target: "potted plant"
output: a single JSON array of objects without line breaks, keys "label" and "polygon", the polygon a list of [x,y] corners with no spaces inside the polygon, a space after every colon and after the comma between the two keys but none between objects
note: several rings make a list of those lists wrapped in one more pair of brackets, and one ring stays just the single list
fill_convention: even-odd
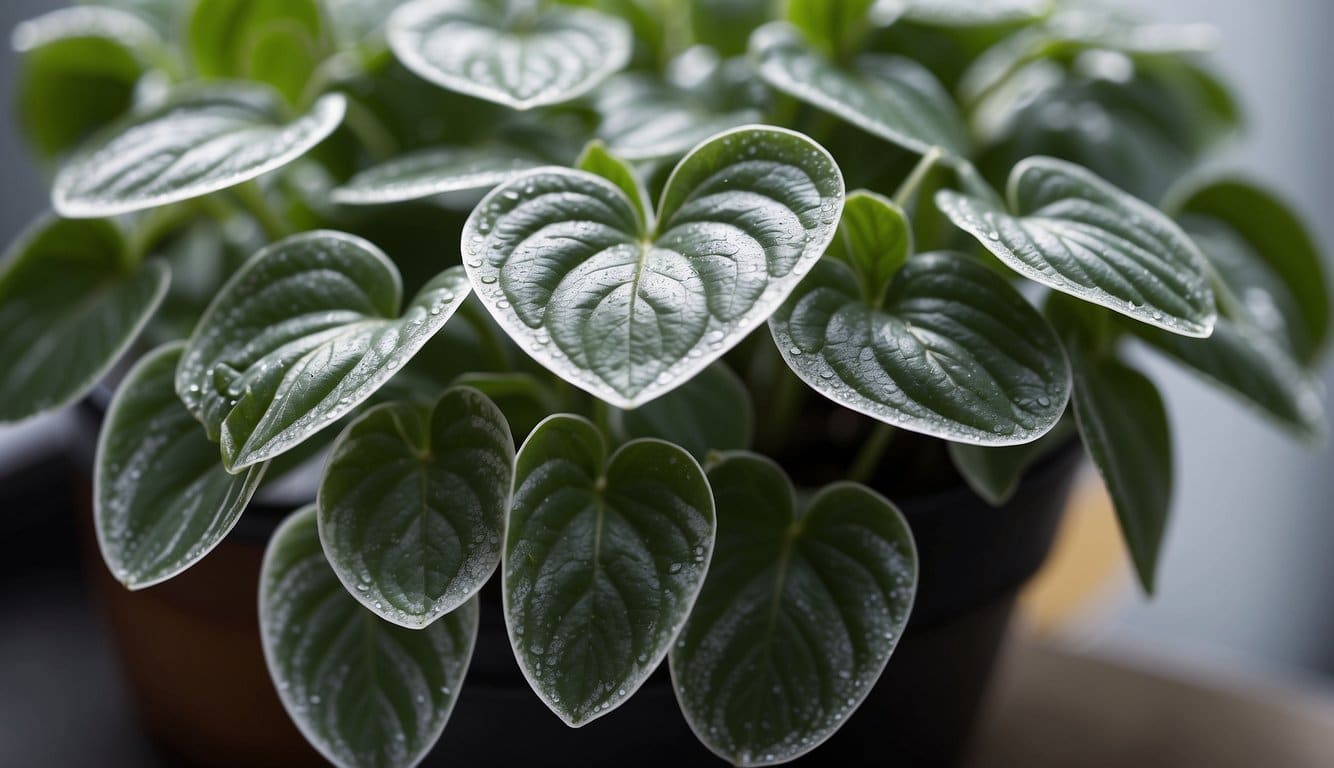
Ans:
[{"label": "potted plant", "polygon": [[[1200,59],[1210,40],[1199,28],[1152,25],[1084,1],[662,0],[284,0],[107,0],[56,11],[19,26],[21,120],[35,152],[53,167],[52,209],[15,242],[0,268],[0,419],[11,421],[83,400],[101,423],[90,488],[98,550],[119,585],[106,596],[142,696],[185,735],[163,737],[196,760],[290,763],[263,690],[246,679],[243,660],[262,656],[278,700],[309,745],[337,765],[414,765],[443,739],[441,761],[506,764],[510,756],[587,764],[620,757],[677,764],[709,754],[747,766],[902,745],[898,754],[948,759],[965,733],[1017,587],[1045,556],[1080,442],[1107,484],[1140,584],[1151,592],[1173,481],[1163,398],[1124,352],[1143,344],[1198,372],[1301,438],[1319,438],[1323,411],[1312,374],[1329,330],[1326,278],[1304,225],[1275,195],[1245,180],[1201,175],[1199,165],[1240,120],[1230,94]],[[172,621],[220,605],[251,620],[258,583],[258,641]],[[230,719],[246,725],[228,745],[209,726]],[[273,502],[272,486],[284,485],[307,503]],[[199,689],[190,664],[214,673]]]}]

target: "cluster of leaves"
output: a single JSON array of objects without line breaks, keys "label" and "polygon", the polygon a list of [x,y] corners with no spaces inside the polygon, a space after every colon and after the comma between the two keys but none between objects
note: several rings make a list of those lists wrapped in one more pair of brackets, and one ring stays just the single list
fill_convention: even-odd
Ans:
[{"label": "cluster of leaves", "polygon": [[411,765],[438,739],[460,690],[478,626],[478,591],[499,567],[507,626],[518,663],[543,702],[574,727],[612,712],[668,657],[680,706],[703,744],[735,764],[773,764],[808,752],[835,731],[876,681],[908,619],[916,588],[916,553],[905,520],[887,499],[854,481],[798,492],[783,467],[756,452],[752,398],[766,407],[760,447],[775,455],[796,440],[792,416],[816,392],[875,426],[845,476],[858,482],[895,473],[881,459],[895,429],[946,441],[958,472],[989,502],[1004,503],[1033,459],[1077,432],[1108,485],[1141,581],[1150,590],[1171,495],[1171,441],[1161,395],[1123,354],[1135,339],[1192,368],[1302,437],[1317,437],[1324,419],[1310,372],[1328,336],[1329,309],[1318,255],[1298,219],[1273,195],[1241,179],[1181,181],[1239,120],[1227,92],[1200,62],[1201,29],[1148,25],[1083,2],[919,0],[411,0],[103,0],[50,13],[18,27],[20,115],[35,152],[54,166],[53,210],[16,241],[0,267],[0,420],[17,420],[80,399],[134,348],[102,431],[95,474],[96,528],[108,567],[133,590],[190,568],[226,535],[259,488],[305,462],[324,461],[317,498],[275,533],[261,573],[262,642],[280,696],[309,741],[338,765]]}]

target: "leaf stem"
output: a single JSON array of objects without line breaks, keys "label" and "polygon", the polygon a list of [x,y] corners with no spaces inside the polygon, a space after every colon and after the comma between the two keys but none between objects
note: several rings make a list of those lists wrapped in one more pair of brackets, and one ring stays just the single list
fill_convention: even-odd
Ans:
[{"label": "leaf stem", "polygon": [[250,181],[235,187],[233,191],[236,198],[246,210],[257,222],[263,230],[269,240],[274,241],[282,239],[293,233],[292,228],[269,204],[256,181]]},{"label": "leaf stem", "polygon": [[915,195],[929,173],[944,155],[943,149],[933,146],[920,160],[896,191],[892,200],[901,208],[905,208]]},{"label": "leaf stem", "polygon": [[885,452],[897,431],[895,427],[886,423],[877,423],[873,431],[864,442],[853,463],[848,476],[851,481],[865,484],[871,480],[874,473],[883,459]]}]

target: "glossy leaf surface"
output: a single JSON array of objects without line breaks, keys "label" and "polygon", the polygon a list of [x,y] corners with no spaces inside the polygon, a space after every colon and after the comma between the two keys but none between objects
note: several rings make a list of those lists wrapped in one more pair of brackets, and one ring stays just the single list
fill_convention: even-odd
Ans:
[{"label": "glossy leaf surface", "polygon": [[541,164],[520,151],[497,146],[476,148],[449,147],[420,150],[389,160],[359,173],[332,193],[334,202],[356,205],[386,204],[418,199],[451,192],[489,189]]},{"label": "glossy leaf surface", "polygon": [[224,463],[234,472],[283,453],[348,413],[377,390],[427,342],[467,297],[469,290],[461,268],[450,268],[429,281],[399,314],[401,283],[396,269],[383,253],[366,241],[343,233],[316,230],[283,240],[255,254],[221,290],[199,322],[177,371],[176,392],[220,444]]},{"label": "glossy leaf surface", "polygon": [[[624,73],[609,80],[594,93],[595,105],[602,118],[597,133],[615,154],[628,160],[647,160],[677,157],[713,135],[761,119],[759,111],[740,104],[720,93],[698,93],[699,89],[684,89],[640,73]],[[714,105],[714,101],[725,101],[723,105]]]},{"label": "glossy leaf surface", "polygon": [[708,470],[719,514],[718,545],[705,586],[669,660],[677,698],[694,733],[709,749],[734,765],[765,765],[789,761],[817,747],[845,722],[878,679],[908,621],[917,587],[917,556],[908,525],[894,505],[863,486],[845,482],[827,486],[801,504],[790,481],[775,463],[754,454],[730,454]]},{"label": "glossy leaf surface", "polygon": [[132,212],[198,197],[243,183],[298,159],[332,133],[344,117],[345,97],[335,93],[319,98],[309,113],[288,122],[269,91],[251,86],[219,86],[187,93],[143,115],[134,116],[95,140],[60,170],[54,182],[53,201],[57,213],[70,218],[97,218]]},{"label": "glossy leaf surface", "polygon": [[510,639],[522,671],[542,700],[569,725],[579,726],[605,714],[626,701],[659,664],[681,628],[703,582],[713,548],[715,517],[710,486],[698,464],[682,448],[657,440],[630,441],[608,457],[601,433],[590,423],[576,416],[556,415],[539,424],[519,451],[513,500],[502,561],[505,610]]},{"label": "glossy leaf surface", "polygon": [[369,410],[350,425],[334,444],[319,490],[319,527],[326,554],[348,593],[383,619],[410,628],[422,628],[463,604],[480,589],[500,561],[500,545],[513,477],[514,447],[506,419],[491,401],[470,387],[448,389],[430,411],[405,402],[386,403]]},{"label": "glossy leaf surface", "polygon": [[261,481],[266,465],[255,466],[240,475],[229,474],[218,461],[217,448],[175,394],[174,375],[184,344],[172,343],[150,352],[126,375],[112,401],[100,434],[94,473],[94,519],[99,547],[110,571],[129,589],[140,589],[167,580],[198,562],[222,540],[236,523]]},{"label": "glossy leaf surface", "polygon": [[472,653],[478,626],[478,602],[474,599],[422,630],[409,630],[381,620],[349,595],[323,555],[317,530],[316,508],[312,505],[291,515],[271,538],[260,574],[259,616],[265,660],[283,705],[306,739],[328,760],[339,767],[405,768],[416,764],[437,741],[457,699]]},{"label": "glossy leaf surface", "polygon": [[1076,165],[1051,158],[1031,157],[1012,170],[1008,187],[1008,213],[993,202],[944,189],[936,197],[937,206],[960,228],[969,233],[1001,261],[1024,276],[1056,290],[1105,307],[1145,323],[1185,336],[1204,337],[1210,334],[1216,317],[1213,294],[1208,284],[1205,260],[1194,243],[1166,216]]},{"label": "glossy leaf surface", "polygon": [[492,3],[479,0],[417,0],[395,10],[389,21],[388,38],[400,62],[423,78],[448,89],[518,109],[557,104],[582,95],[629,62],[632,41],[629,27],[620,19],[590,10],[550,4],[539,8],[536,4]]},{"label": "glossy leaf surface", "polygon": [[13,421],[69,404],[90,390],[132,343],[163,299],[169,282],[168,268],[158,260],[136,265],[127,252],[127,245],[117,225],[105,220],[80,221],[49,218],[38,222],[9,249],[0,266],[0,360],[4,360],[5,374],[0,379],[0,422]]},{"label": "glossy leaf surface", "polygon": [[461,238],[465,265],[478,294],[498,322],[527,352],[553,372],[619,408],[633,408],[677,387],[741,340],[783,300],[828,245],[842,206],[843,182],[835,163],[821,147],[800,134],[772,127],[747,127],[724,133],[700,145],[682,160],[665,186],[653,232],[643,230],[636,207],[617,186],[589,173],[553,168],[533,172],[493,190],[471,215]]}]

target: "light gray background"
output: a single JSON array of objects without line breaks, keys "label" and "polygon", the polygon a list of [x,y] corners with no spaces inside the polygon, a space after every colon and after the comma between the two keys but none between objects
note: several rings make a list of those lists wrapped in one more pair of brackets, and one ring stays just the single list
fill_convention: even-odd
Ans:
[{"label": "light gray background", "polygon": [[[1094,634],[1217,661],[1290,673],[1334,675],[1334,452],[1327,446],[1314,453],[1276,433],[1226,399],[1160,363],[1151,370],[1167,392],[1176,440],[1179,485],[1156,599],[1148,603],[1130,590]],[[1241,92],[1251,115],[1250,135],[1230,162],[1283,189],[1314,224],[1323,245],[1334,244],[1334,169],[1328,147],[1334,132],[1331,105],[1334,63],[1329,36],[1334,30],[1334,3],[1329,0],[1139,0],[1138,4],[1163,21],[1209,21],[1219,28],[1223,44],[1217,64]],[[0,99],[7,117],[0,128],[0,237],[7,243],[45,206],[45,180],[26,158],[12,119],[14,57],[6,50],[0,57]],[[48,428],[30,426],[20,434],[0,429],[0,468],[54,433]],[[47,0],[1,0],[0,30],[55,4]],[[1334,382],[1334,364],[1325,368],[1325,382]]]}]

